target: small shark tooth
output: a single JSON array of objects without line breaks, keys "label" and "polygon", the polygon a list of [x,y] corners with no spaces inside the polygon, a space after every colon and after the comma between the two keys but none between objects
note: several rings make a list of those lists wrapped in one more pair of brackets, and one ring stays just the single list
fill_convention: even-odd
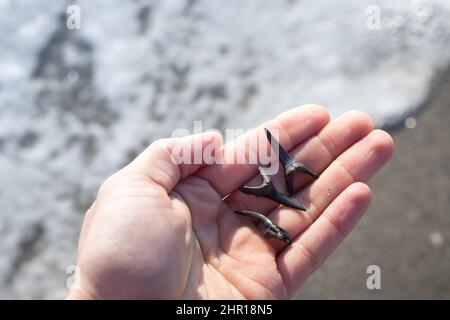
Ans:
[{"label": "small shark tooth", "polygon": [[260,213],[251,211],[242,211],[234,210],[235,213],[243,216],[250,217],[257,219],[262,222],[265,228],[264,233],[264,237],[270,239],[268,238],[273,238],[284,241],[291,245],[292,241],[288,234],[286,230],[283,229],[274,223],[266,216]]},{"label": "small shark tooth", "polygon": [[258,167],[259,173],[263,178],[263,182],[259,187],[255,187],[244,186],[238,189],[244,193],[261,197],[266,197],[271,199],[276,202],[298,210],[306,211],[307,210],[296,201],[287,197],[286,195],[277,190],[272,181],[271,177],[265,174],[263,167]]},{"label": "small shark tooth", "polygon": [[273,136],[267,128],[265,128],[265,131],[267,138],[271,145],[274,151],[278,153],[279,158],[285,169],[285,181],[287,190],[291,195],[294,191],[293,184],[293,177],[296,172],[302,172],[307,174],[311,176],[316,179],[320,176],[319,175],[303,164],[299,161],[295,160],[279,143]]}]

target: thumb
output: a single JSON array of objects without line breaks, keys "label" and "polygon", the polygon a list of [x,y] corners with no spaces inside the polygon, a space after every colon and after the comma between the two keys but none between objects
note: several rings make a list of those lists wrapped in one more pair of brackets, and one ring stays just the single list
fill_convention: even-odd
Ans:
[{"label": "thumb", "polygon": [[222,146],[222,136],[216,132],[206,132],[204,133],[182,137],[162,139],[156,141],[149,146],[134,160],[125,168],[129,172],[137,172],[145,174],[151,181],[162,186],[169,193],[178,182],[191,175],[203,166],[214,163],[212,152],[217,153]]}]

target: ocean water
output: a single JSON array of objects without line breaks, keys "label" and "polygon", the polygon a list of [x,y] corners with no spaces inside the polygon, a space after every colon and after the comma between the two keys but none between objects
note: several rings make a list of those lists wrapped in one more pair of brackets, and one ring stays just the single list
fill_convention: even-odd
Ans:
[{"label": "ocean water", "polygon": [[[155,139],[169,135],[177,128],[193,129],[194,120],[202,120],[204,128],[250,128],[285,110],[304,103],[317,103],[326,106],[334,116],[355,108],[367,111],[380,126],[398,122],[422,106],[437,74],[448,68],[450,60],[450,2],[445,0],[425,1],[280,1],[260,0],[238,1],[177,0],[157,1],[108,0],[51,1],[41,0],[0,0],[0,298],[64,298],[70,266],[75,263],[76,242],[84,212],[93,199],[100,183]],[[66,25],[66,8],[74,3],[81,11],[81,29],[69,30]]]}]

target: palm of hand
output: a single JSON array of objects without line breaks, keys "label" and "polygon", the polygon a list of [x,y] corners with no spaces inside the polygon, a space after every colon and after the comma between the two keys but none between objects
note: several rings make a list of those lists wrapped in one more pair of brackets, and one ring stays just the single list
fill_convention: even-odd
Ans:
[{"label": "palm of hand", "polygon": [[[289,151],[316,171],[322,172],[321,178],[313,183],[306,177],[296,177],[296,192],[293,196],[308,208],[308,214],[302,214],[295,210],[278,207],[270,200],[244,195],[235,190],[243,183],[257,185],[260,181],[255,169],[248,166],[231,166],[179,169],[161,166],[159,175],[141,169],[153,160],[168,160],[167,148],[146,151],[129,166],[114,175],[102,186],[96,201],[87,214],[80,238],[78,257],[81,278],[80,289],[85,295],[95,298],[204,298],[240,299],[289,298],[334,249],[350,230],[367,207],[370,200],[370,191],[366,185],[356,181],[366,181],[392,156],[393,142],[387,134],[378,130],[373,131],[370,119],[365,114],[353,112],[328,124],[328,115],[321,107],[311,106],[292,110],[272,121],[290,135]],[[273,221],[288,231],[294,240],[293,246],[288,246],[276,240],[267,241],[249,220],[235,215],[232,209],[250,209],[268,214]],[[292,128],[291,120],[294,114],[307,116],[313,120],[296,130]],[[273,123],[263,124],[269,128]],[[348,162],[354,167],[349,169]]]},{"label": "palm of hand", "polygon": [[[260,236],[249,230],[241,230],[241,227],[249,228],[245,220],[234,216],[233,212],[206,180],[193,176],[180,183],[172,194],[167,194],[161,186],[156,186],[143,175],[136,174],[120,176],[120,186],[112,185],[117,182],[111,179],[109,187],[114,190],[114,195],[103,198],[100,193],[95,205],[95,219],[90,226],[95,225],[98,234],[99,225],[102,225],[104,239],[109,242],[114,238],[114,245],[97,240],[85,250],[79,260],[82,276],[84,271],[88,274],[90,283],[96,283],[95,292],[109,292],[111,296],[99,295],[99,298],[184,298],[188,299],[203,298],[287,298],[281,277],[277,269],[274,249]],[[236,243],[236,232],[243,231],[248,239],[243,243]],[[125,212],[127,216],[126,221],[116,218]],[[114,270],[109,268],[114,258]],[[100,273],[102,279],[94,279]],[[150,213],[148,208],[155,208]],[[123,274],[119,279],[116,274]],[[83,241],[90,241],[89,237]],[[182,195],[187,195],[185,200]],[[95,272],[90,269],[96,268]]]}]

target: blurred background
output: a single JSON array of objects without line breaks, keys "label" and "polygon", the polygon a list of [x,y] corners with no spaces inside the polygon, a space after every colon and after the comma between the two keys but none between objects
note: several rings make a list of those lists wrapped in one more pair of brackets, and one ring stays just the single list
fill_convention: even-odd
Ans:
[{"label": "blurred background", "polygon": [[[84,212],[93,200],[100,183],[157,138],[168,136],[177,128],[193,129],[193,120],[202,120],[204,128],[250,128],[285,110],[304,103],[321,103],[335,116],[354,108],[366,110],[380,126],[393,134],[397,148],[393,159],[371,183],[374,194],[372,206],[351,235],[299,292],[296,298],[450,298],[450,23],[450,2],[446,0],[425,1],[335,0],[296,1],[249,0],[245,1],[177,0],[90,0],[68,1],[28,0],[0,0],[0,298],[65,298],[67,280],[75,262],[77,240]],[[366,285],[368,265],[378,265],[381,271],[381,290],[369,290]]]}]

